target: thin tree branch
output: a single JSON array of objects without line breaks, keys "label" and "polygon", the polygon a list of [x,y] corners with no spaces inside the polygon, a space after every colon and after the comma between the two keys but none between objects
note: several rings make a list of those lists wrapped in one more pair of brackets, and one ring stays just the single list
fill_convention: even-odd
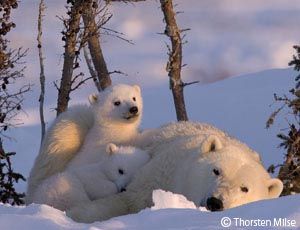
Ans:
[{"label": "thin tree branch", "polygon": [[57,91],[59,91],[59,87],[57,83],[57,81],[53,81],[53,84]]},{"label": "thin tree branch", "polygon": [[130,76],[128,74],[119,70],[115,70],[108,73],[111,75],[112,74],[118,74],[126,76]]},{"label": "thin tree branch", "polygon": [[100,35],[103,35],[101,34],[112,36],[120,39],[132,45],[134,45],[134,42],[132,40],[128,39],[127,39],[123,36],[125,36],[125,34],[107,27],[101,26],[102,31],[103,31],[105,32],[101,32]]},{"label": "thin tree branch", "polygon": [[38,45],[39,58],[40,66],[40,84],[41,90],[39,98],[39,109],[41,128],[41,141],[42,143],[45,133],[45,129],[44,110],[45,87],[45,80],[44,65],[44,61],[42,49],[42,22],[43,12],[44,12],[46,8],[44,2],[44,0],[41,0],[39,6],[38,25],[38,33],[37,37]]},{"label": "thin tree branch", "polygon": [[[94,77],[88,77],[88,78],[81,80],[75,87],[71,88],[71,91],[75,91],[77,89],[83,84],[87,81],[93,78]],[[77,76],[81,76],[83,75],[79,75]]]},{"label": "thin tree branch", "polygon": [[162,11],[164,15],[164,20],[166,24],[165,32],[164,33],[170,38],[171,42],[172,48],[168,47],[169,51],[169,60],[167,65],[167,69],[170,83],[170,88],[172,91],[175,108],[178,121],[184,121],[188,120],[187,112],[186,111],[183,91],[184,85],[181,79],[182,55],[182,39],[180,34],[180,30],[177,25],[174,12],[172,0],[160,0],[161,6]]},{"label": "thin tree branch", "polygon": [[183,82],[182,85],[183,87],[195,84],[198,84],[200,82],[198,81],[194,81],[190,82],[186,82],[188,83]]},{"label": "thin tree branch", "polygon": [[89,70],[91,76],[98,91],[102,90],[101,89],[97,76],[97,74],[93,66],[92,60],[91,59],[89,55],[89,52],[87,46],[84,46],[83,48],[85,60]]}]

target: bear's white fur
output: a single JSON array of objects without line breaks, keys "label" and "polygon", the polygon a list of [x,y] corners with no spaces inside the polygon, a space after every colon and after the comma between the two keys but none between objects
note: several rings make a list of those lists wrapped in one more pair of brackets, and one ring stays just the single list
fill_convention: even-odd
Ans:
[{"label": "bear's white fur", "polygon": [[114,144],[111,143],[107,145],[105,157],[100,163],[87,164],[83,166],[71,169],[67,168],[64,172],[56,174],[44,180],[34,193],[32,200],[34,203],[47,204],[61,210],[66,210],[77,204],[105,197],[109,195],[124,191],[127,185],[131,180],[135,173],[149,160],[149,156],[145,151],[129,146],[122,146],[118,147]]},{"label": "bear's white fur", "polygon": [[42,181],[58,172],[65,170],[67,164],[79,150],[89,130],[93,125],[94,119],[92,111],[90,107],[85,105],[77,105],[70,108],[65,112],[59,115],[47,131],[43,141],[41,145],[39,153],[35,160],[34,164],[31,170],[28,180],[26,196],[25,200],[27,204],[32,203],[32,194]]},{"label": "bear's white fur", "polygon": [[152,190],[161,189],[184,195],[198,206],[203,205],[214,211],[233,207],[258,200],[278,197],[282,190],[282,182],[277,179],[272,179],[263,167],[258,154],[240,142],[221,131],[209,125],[199,123],[185,122],[180,122],[163,127],[146,133],[137,143],[147,148],[152,158],[139,172],[128,186],[126,192],[113,195],[105,198],[82,204],[67,211],[67,214],[77,221],[86,222],[90,222],[98,220],[104,220],[113,217],[137,212],[147,207],[152,207]]},{"label": "bear's white fur", "polygon": [[96,160],[101,162],[101,156],[97,150],[100,146],[105,145],[111,142],[122,145],[130,145],[136,137],[138,133],[138,128],[141,120],[143,103],[140,88],[136,85],[132,86],[120,84],[108,88],[98,94],[90,97],[91,106],[79,105],[70,108],[65,112],[59,115],[48,130],[42,144],[38,155],[31,170],[28,180],[26,199],[27,204],[32,203],[32,198],[33,194],[42,181],[59,172],[63,172],[68,164],[70,168],[87,163],[92,163]]}]

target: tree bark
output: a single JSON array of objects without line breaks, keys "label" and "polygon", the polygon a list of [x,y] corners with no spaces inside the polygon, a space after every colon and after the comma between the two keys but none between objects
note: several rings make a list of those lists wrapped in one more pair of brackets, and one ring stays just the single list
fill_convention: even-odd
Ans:
[{"label": "tree bark", "polygon": [[97,24],[95,20],[95,15],[93,12],[92,5],[90,4],[84,9],[83,16],[83,20],[84,24],[88,31],[89,36],[88,37],[88,45],[90,53],[93,63],[94,66],[98,76],[98,81],[100,86],[100,90],[104,90],[107,87],[111,85],[111,80],[103,54],[99,39],[99,29]]},{"label": "tree bark", "polygon": [[162,11],[164,15],[164,20],[166,24],[165,34],[170,38],[172,46],[169,55],[169,60],[167,65],[167,69],[170,82],[170,88],[172,91],[175,108],[176,112],[177,120],[180,121],[187,121],[188,118],[185,106],[184,95],[183,91],[184,87],[184,84],[181,79],[182,55],[182,41],[179,28],[178,28],[174,13],[172,0],[160,0],[161,6]]},{"label": "tree bark", "polygon": [[71,10],[70,18],[68,22],[68,27],[65,36],[65,44],[64,61],[61,81],[60,83],[60,87],[58,91],[57,111],[57,115],[63,112],[67,109],[70,96],[72,82],[73,68],[75,56],[77,37],[79,31],[80,21],[83,5],[84,0],[77,0],[72,7]]}]

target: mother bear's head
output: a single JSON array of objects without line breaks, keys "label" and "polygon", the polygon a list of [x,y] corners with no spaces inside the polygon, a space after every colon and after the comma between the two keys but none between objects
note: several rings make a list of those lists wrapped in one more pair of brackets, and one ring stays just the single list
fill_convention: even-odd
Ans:
[{"label": "mother bear's head", "polygon": [[[234,143],[224,141],[223,138],[213,135],[209,135],[204,138],[202,134],[201,136],[194,136],[182,141],[181,146],[185,146],[182,149],[189,147],[184,161],[177,165],[173,182],[174,192],[182,194],[199,206],[205,206],[212,211],[219,211],[238,206],[243,204],[265,199],[275,198],[279,196],[283,188],[283,184],[279,179],[271,178],[263,166],[257,153],[247,151]],[[192,144],[198,142],[198,145]]]}]

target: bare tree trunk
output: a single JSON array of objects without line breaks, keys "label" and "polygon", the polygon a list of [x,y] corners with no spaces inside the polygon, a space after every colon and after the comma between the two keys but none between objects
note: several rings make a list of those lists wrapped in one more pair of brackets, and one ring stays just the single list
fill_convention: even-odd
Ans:
[{"label": "bare tree trunk", "polygon": [[70,16],[67,27],[67,30],[65,34],[65,44],[64,61],[61,81],[60,83],[60,87],[58,91],[57,111],[57,115],[58,115],[67,109],[70,96],[71,89],[72,83],[73,68],[75,56],[76,49],[77,35],[80,29],[80,22],[84,0],[77,0],[74,4],[71,9]]},{"label": "bare tree trunk", "polygon": [[44,0],[41,0],[39,6],[38,25],[38,34],[37,38],[38,44],[39,57],[40,67],[40,82],[41,92],[39,98],[39,109],[41,128],[41,141],[42,143],[45,133],[45,128],[44,111],[44,107],[45,87],[45,81],[44,64],[44,60],[42,50],[42,21],[43,13],[46,7],[45,8]]},{"label": "bare tree trunk", "polygon": [[164,16],[164,20],[166,24],[165,33],[171,40],[172,48],[169,54],[169,59],[167,67],[168,74],[170,82],[170,88],[172,91],[175,108],[178,121],[187,121],[188,119],[187,113],[186,111],[183,90],[185,85],[181,79],[182,55],[182,41],[179,28],[178,28],[175,17],[175,13],[174,13],[172,0],[160,0],[161,6]]},{"label": "bare tree trunk", "polygon": [[91,56],[93,63],[94,66],[98,76],[98,81],[100,86],[100,90],[104,90],[107,87],[111,85],[111,80],[103,54],[101,46],[99,40],[99,29],[97,24],[95,20],[95,14],[93,11],[92,6],[90,3],[84,10],[83,14],[83,18],[84,24],[87,29],[87,30],[90,35],[88,38],[88,45]]}]

